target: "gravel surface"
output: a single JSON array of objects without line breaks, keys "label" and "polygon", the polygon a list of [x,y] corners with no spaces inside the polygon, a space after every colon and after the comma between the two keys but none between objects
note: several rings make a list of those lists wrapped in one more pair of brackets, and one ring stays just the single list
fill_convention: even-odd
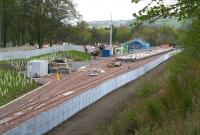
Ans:
[{"label": "gravel surface", "polygon": [[146,74],[142,77],[120,88],[116,91],[113,92],[87,108],[81,111],[77,114],[54,129],[45,135],[92,135],[96,134],[97,128],[106,123],[110,123],[113,117],[116,113],[116,112],[120,112],[127,104],[127,102],[131,100],[132,101],[135,94],[135,88],[142,82],[148,79],[150,79],[154,78],[164,72],[164,68],[167,62],[165,62],[159,66],[155,69]]},{"label": "gravel surface", "polygon": [[[1,108],[0,109],[0,114],[2,122],[0,125],[0,133],[16,127],[17,125],[22,124],[22,123],[35,117],[42,112],[45,112],[54,107],[57,106],[70,99],[89,89],[93,88],[98,85],[108,80],[114,76],[117,76],[130,70],[131,69],[132,70],[138,68],[146,63],[147,63],[161,56],[155,56],[150,58],[139,61],[132,63],[124,63],[121,67],[111,68],[107,68],[106,64],[109,60],[109,62],[114,58],[108,58],[105,63],[105,60],[102,60],[97,63],[93,63],[93,65],[91,65],[85,70],[81,72],[78,71],[71,74],[65,77],[64,77],[59,81],[55,81],[55,80],[49,84],[25,96],[24,96],[16,101],[9,104]],[[106,72],[97,76],[92,77],[88,75],[90,74],[92,69],[97,67],[102,69]],[[75,91],[73,94],[69,95],[64,95],[62,94],[73,90],[74,91]],[[55,75],[53,78],[49,78],[50,80],[55,78]],[[16,115],[14,114],[18,113],[21,115]],[[5,123],[5,122],[8,124],[2,124]]]}]

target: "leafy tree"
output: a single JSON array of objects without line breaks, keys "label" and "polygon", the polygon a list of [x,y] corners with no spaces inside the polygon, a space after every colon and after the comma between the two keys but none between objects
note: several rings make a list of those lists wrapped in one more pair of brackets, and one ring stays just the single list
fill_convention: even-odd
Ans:
[{"label": "leafy tree", "polygon": [[[199,8],[200,4],[200,1],[196,0],[185,0],[169,1],[172,2],[168,4],[166,0],[151,0],[151,2],[141,10],[137,13],[134,13],[134,15],[137,19],[137,20],[136,24],[140,24],[148,20],[148,21],[153,22],[158,19],[163,18],[168,18],[166,17],[173,18],[171,17],[177,18],[180,20],[186,19],[189,20],[199,20],[200,18],[200,12]],[[138,3],[142,1],[143,0],[132,0],[132,2],[137,4]]]},{"label": "leafy tree", "polygon": [[72,1],[70,0],[2,0],[3,6],[2,12],[3,16],[2,23],[4,44],[3,45],[5,48],[8,41],[12,41],[14,45],[22,45],[28,42],[30,43],[28,44],[33,44],[37,41],[39,48],[42,48],[43,44],[44,41],[48,41],[52,45],[53,40],[55,40],[57,31],[60,27],[61,25],[64,29],[67,23],[71,23],[71,19],[72,20],[79,17],[79,16]]},{"label": "leafy tree", "polygon": [[77,13],[73,3],[69,0],[46,0],[46,4],[48,8],[48,14],[47,14],[49,19],[49,23],[50,29],[49,28],[50,45],[52,45],[52,41],[55,36],[56,29],[57,29],[62,21],[66,24],[68,24],[72,19],[77,18],[80,16]]},{"label": "leafy tree", "polygon": [[[200,1],[198,0],[182,0],[170,1],[172,3],[168,3],[170,2],[165,0],[151,0],[150,3],[137,13],[134,13],[133,16],[137,18],[137,21],[135,23],[136,26],[138,26],[143,23],[147,21],[148,21],[151,23],[158,19],[163,18],[175,18],[179,20],[190,20],[188,21],[200,20],[200,9],[199,11]],[[137,4],[138,3],[142,1],[143,0],[132,0],[132,2]]]},{"label": "leafy tree", "polygon": [[128,26],[122,26],[124,25],[120,26],[119,26],[117,30],[116,37],[117,38],[113,41],[117,42],[122,43],[127,41],[131,39],[132,37],[133,39],[133,36],[131,30]]},{"label": "leafy tree", "polygon": [[91,41],[93,44],[98,40],[98,36],[97,29],[94,27],[90,30],[91,34]]},{"label": "leafy tree", "polygon": [[172,29],[172,28],[165,26],[160,29],[159,30],[157,33],[157,35],[156,44],[159,45],[165,43],[176,44],[176,43],[179,33]]},{"label": "leafy tree", "polygon": [[3,9],[1,10],[5,12],[2,12],[3,17],[2,18],[2,27],[3,43],[3,47],[6,47],[7,40],[8,36],[7,38],[8,34],[7,36],[8,32],[8,29],[11,23],[12,11],[9,9],[13,9],[15,2],[14,0],[2,0],[2,7]]},{"label": "leafy tree", "polygon": [[88,28],[88,24],[87,23],[83,21],[84,22],[79,22],[75,28],[75,38],[74,42],[77,44],[86,44],[87,43],[87,39],[90,33],[89,32],[87,26]]},{"label": "leafy tree", "polygon": [[[190,26],[192,25],[188,25],[185,30],[191,30],[191,28],[195,31],[197,31],[194,33],[199,33],[198,30],[200,29],[194,29],[200,20],[200,11],[199,9],[200,5],[200,1],[198,0],[183,0],[171,1],[171,3],[167,3],[167,1],[165,0],[151,0],[151,2],[141,10],[137,13],[134,13],[134,15],[137,19],[137,21],[135,23],[136,26],[140,26],[143,23],[147,21],[148,21],[151,23],[158,19],[163,18],[175,18],[179,20],[183,20],[193,22],[192,27]],[[133,3],[138,3],[142,1],[143,0],[132,0]],[[194,36],[192,39],[196,41],[198,41],[198,39],[194,39]],[[195,42],[196,44],[197,47],[199,43]],[[161,40],[165,40],[167,39],[163,39]],[[194,46],[193,46],[194,48],[196,47]]]},{"label": "leafy tree", "polygon": [[112,28],[113,26],[113,34],[112,35],[113,39],[112,40],[117,42],[117,36],[118,28],[113,25]]},{"label": "leafy tree", "polygon": [[133,37],[141,38],[142,39],[150,43],[152,47],[153,46],[157,46],[158,44],[158,46],[165,43],[174,44],[178,44],[178,39],[181,35],[179,31],[180,30],[177,30],[167,26],[159,27],[155,27],[157,28],[151,27],[143,26],[140,30],[136,31],[133,32]]}]

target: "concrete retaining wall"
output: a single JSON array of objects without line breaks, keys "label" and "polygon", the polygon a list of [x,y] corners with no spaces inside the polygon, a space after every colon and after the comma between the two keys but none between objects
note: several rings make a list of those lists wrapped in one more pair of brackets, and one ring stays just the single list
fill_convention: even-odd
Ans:
[{"label": "concrete retaining wall", "polygon": [[53,128],[57,126],[75,114],[84,108],[97,101],[104,96],[115,90],[120,87],[136,79],[157,66],[168,59],[173,56],[174,52],[169,52],[171,53],[166,54],[155,60],[137,69],[130,71],[126,73],[113,78],[81,94],[73,98],[58,106],[51,109],[47,112],[42,113],[36,117],[20,125],[16,128],[4,133],[4,135],[40,135],[45,133],[49,131]]},{"label": "concrete retaining wall", "polygon": [[3,60],[19,59],[26,58],[31,58],[29,57],[37,56],[50,53],[61,51],[75,50],[79,51],[83,51],[83,50],[80,46],[76,45],[57,45],[57,46],[46,48],[33,50],[23,51],[14,51],[4,52],[0,52],[0,61]]}]

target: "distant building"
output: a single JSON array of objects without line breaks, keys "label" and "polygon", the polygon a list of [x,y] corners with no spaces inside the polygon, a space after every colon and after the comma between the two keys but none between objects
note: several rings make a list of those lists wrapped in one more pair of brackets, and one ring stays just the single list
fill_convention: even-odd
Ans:
[{"label": "distant building", "polygon": [[150,49],[150,43],[148,43],[142,40],[143,39],[136,38],[132,40],[127,43],[129,46],[129,50],[140,49]]}]

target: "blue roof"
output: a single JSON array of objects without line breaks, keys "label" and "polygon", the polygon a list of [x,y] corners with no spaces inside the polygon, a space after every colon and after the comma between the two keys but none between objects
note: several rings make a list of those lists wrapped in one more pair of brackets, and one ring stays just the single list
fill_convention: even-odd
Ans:
[{"label": "blue roof", "polygon": [[139,48],[149,49],[150,48],[150,44],[146,42],[141,39],[137,38],[136,38],[129,42],[129,45],[132,46],[131,48],[135,48],[133,47]]}]

